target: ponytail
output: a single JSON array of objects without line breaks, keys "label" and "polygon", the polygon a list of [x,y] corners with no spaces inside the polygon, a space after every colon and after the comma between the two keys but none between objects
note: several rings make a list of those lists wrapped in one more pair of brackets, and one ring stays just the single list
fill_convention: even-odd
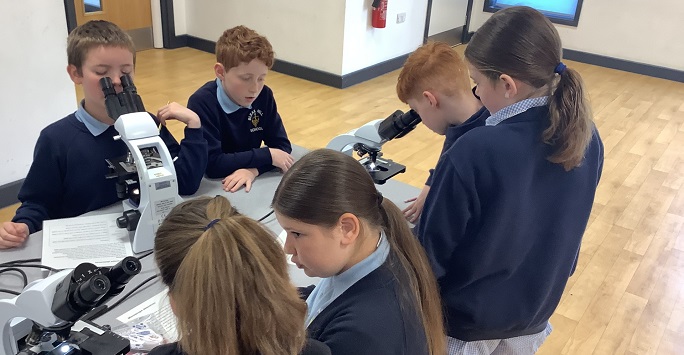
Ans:
[{"label": "ponytail", "polygon": [[[476,32],[465,51],[466,60],[491,80],[496,80],[503,72],[538,89],[546,87],[552,96],[549,101],[549,125],[542,135],[541,139],[553,149],[547,160],[561,165],[567,171],[580,165],[584,157],[585,151],[591,140],[594,127],[584,87],[579,73],[561,64],[562,48],[560,37],[554,25],[540,11],[524,6],[512,6],[495,13]],[[556,79],[555,92],[552,91]]]},{"label": "ponytail", "polygon": [[390,254],[398,265],[392,269],[400,271],[399,279],[407,283],[412,294],[410,299],[415,303],[416,308],[420,310],[420,316],[428,344],[428,354],[446,354],[446,342],[440,296],[437,291],[438,286],[427,257],[426,253],[410,229],[400,209],[391,201],[384,199],[381,205],[381,212],[383,216],[385,233],[390,246]]},{"label": "ponytail", "polygon": [[304,321],[306,306],[290,283],[285,256],[276,239],[257,222],[238,213],[223,196],[211,199],[202,198],[185,202],[174,208],[157,232],[155,243],[156,258],[162,277],[176,306],[174,310],[178,320],[179,342],[180,348],[189,355],[258,353],[265,354],[296,354],[302,349],[305,340]]},{"label": "ponytail", "polygon": [[547,159],[552,162],[560,164],[568,171],[580,165],[584,157],[585,151],[591,140],[594,127],[590,108],[585,93],[585,89],[579,73],[567,67],[560,75],[558,83],[549,103],[550,125],[543,133],[542,137],[544,142],[554,147],[554,153]]}]

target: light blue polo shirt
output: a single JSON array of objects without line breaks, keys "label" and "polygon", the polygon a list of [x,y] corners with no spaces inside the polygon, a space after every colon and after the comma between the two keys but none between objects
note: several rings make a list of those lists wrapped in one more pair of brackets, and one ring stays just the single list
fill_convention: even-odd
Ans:
[{"label": "light blue polo shirt", "polygon": [[92,135],[96,137],[105,132],[110,126],[110,125],[102,122],[96,119],[85,110],[84,105],[84,100],[82,100],[79,105],[77,111],[75,112],[75,116],[77,120],[85,125],[88,130]]},{"label": "light blue polo shirt", "polygon": [[[217,77],[216,81],[217,85],[217,99],[221,107],[226,114],[230,114],[238,110],[243,107],[232,101],[229,97],[225,92],[222,85],[222,82]],[[251,105],[244,108],[252,109]]]}]

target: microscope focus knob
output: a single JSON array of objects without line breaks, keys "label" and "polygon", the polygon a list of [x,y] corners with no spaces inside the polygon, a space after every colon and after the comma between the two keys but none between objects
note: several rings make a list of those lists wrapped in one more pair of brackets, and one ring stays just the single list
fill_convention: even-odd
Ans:
[{"label": "microscope focus knob", "polygon": [[118,228],[125,228],[128,226],[128,222],[125,216],[121,216],[116,219],[116,223]]},{"label": "microscope focus knob", "polygon": [[137,227],[141,215],[138,210],[132,210],[124,211],[122,216],[117,218],[116,223],[118,228],[125,228],[129,231],[135,231]]}]

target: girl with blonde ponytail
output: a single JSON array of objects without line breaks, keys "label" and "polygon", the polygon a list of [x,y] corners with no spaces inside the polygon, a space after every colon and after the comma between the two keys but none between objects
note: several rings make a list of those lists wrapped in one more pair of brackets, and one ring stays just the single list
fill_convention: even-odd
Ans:
[{"label": "girl with blonde ponytail", "polygon": [[224,196],[206,197],[183,202],[174,208],[159,228],[155,238],[154,251],[162,282],[168,287],[171,304],[177,319],[179,342],[155,348],[150,355],[174,354],[193,355],[215,354],[219,355],[258,354],[264,355],[329,354],[329,350],[319,343],[310,342],[305,349],[305,336],[304,319],[306,308],[289,279],[285,256],[275,237],[257,222],[238,213]]},{"label": "girl with blonde ponytail", "polygon": [[324,278],[307,297],[308,311],[306,321],[309,336],[326,344],[335,355],[444,355],[445,341],[439,296],[436,283],[423,249],[411,232],[399,208],[379,193],[367,171],[354,158],[335,151],[323,149],[311,152],[295,163],[284,176],[275,193],[272,204],[279,222],[287,233],[285,251],[292,256],[292,261],[308,275]]},{"label": "girl with blonde ponytail", "polygon": [[462,135],[441,158],[433,174],[433,183],[425,203],[421,220],[416,232],[427,253],[439,284],[445,313],[448,354],[533,354],[551,332],[549,320],[559,302],[568,279],[575,269],[582,236],[587,225],[603,163],[603,145],[592,119],[585,90],[579,73],[562,63],[562,45],[556,29],[544,15],[529,7],[509,7],[494,14],[479,28],[465,50],[465,58],[479,98],[490,114],[484,126],[475,128]]}]

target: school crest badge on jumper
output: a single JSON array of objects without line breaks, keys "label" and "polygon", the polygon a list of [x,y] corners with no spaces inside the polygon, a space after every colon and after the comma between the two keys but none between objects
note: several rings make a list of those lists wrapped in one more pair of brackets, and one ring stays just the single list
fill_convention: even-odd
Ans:
[{"label": "school crest badge on jumper", "polygon": [[250,112],[248,116],[248,121],[252,122],[253,128],[250,129],[250,132],[262,131],[264,129],[263,128],[259,126],[260,119],[263,115],[262,110],[258,109]]}]

